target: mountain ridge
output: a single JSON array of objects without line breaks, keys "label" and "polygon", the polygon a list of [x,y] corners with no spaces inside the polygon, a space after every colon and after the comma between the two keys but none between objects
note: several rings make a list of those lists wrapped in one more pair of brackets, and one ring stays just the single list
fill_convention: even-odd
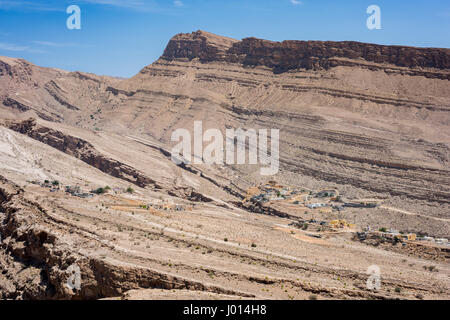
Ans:
[{"label": "mountain ridge", "polygon": [[[0,299],[63,299],[130,298],[129,290],[141,297],[162,297],[170,291],[171,297],[200,296],[269,299],[307,299],[313,294],[319,299],[415,299],[436,299],[448,296],[450,248],[439,244],[380,236],[377,230],[390,230],[423,236],[450,238],[450,86],[448,69],[398,66],[381,61],[401,62],[388,55],[401,49],[349,43],[274,42],[250,38],[241,41],[201,32],[173,36],[162,58],[142,69],[136,76],[125,80],[40,67],[21,59],[0,58]],[[261,176],[260,169],[265,164],[175,164],[171,158],[174,132],[182,128],[195,137],[195,121],[202,121],[202,130],[217,129],[224,135],[229,128],[249,130],[279,129],[279,172],[272,176]],[[403,49],[410,53],[403,62],[446,67],[447,50]],[[383,285],[376,293],[366,286],[368,262],[383,269]],[[80,290],[71,290],[67,282],[71,266],[79,267],[82,278]],[[382,60],[373,63],[357,56],[358,49],[362,54]],[[445,58],[432,60],[434,51]],[[257,143],[248,140],[249,149]]]},{"label": "mountain ridge", "polygon": [[[343,65],[354,65],[363,62],[392,65],[396,67],[420,69],[420,68],[435,69],[435,71],[444,71],[450,69],[450,49],[442,48],[421,48],[415,47],[382,45],[350,41],[313,41],[287,40],[280,42],[266,40],[250,37],[239,40],[223,37],[199,30],[190,34],[181,33],[173,37],[169,42],[161,58],[169,61],[179,59],[186,59],[190,60],[197,59],[204,63],[215,62],[237,63],[246,66],[261,66],[270,68],[276,73],[282,73],[292,70],[300,69],[315,70],[327,69]],[[450,80],[450,75],[444,72],[432,77]],[[346,61],[342,59],[349,59],[352,61]]]}]

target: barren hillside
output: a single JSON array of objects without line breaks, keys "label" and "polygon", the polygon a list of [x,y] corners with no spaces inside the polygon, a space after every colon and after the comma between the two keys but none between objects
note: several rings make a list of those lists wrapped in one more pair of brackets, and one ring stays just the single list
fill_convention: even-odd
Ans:
[{"label": "barren hillside", "polygon": [[[199,31],[172,37],[160,59],[126,80],[38,67],[22,59],[0,57],[0,271],[0,297],[21,299],[68,298],[164,298],[179,297],[304,299],[316,294],[319,298],[449,298],[449,245],[429,239],[450,238],[450,49],[398,47],[349,42],[290,41],[274,42],[252,38],[237,40]],[[194,121],[202,121],[204,128],[280,129],[280,171],[274,176],[260,176],[260,165],[177,165],[171,161],[171,134],[180,127],[193,131]],[[367,269],[371,264],[381,267],[383,286],[377,291],[366,289]],[[81,290],[67,288],[67,268],[75,263],[81,268]],[[263,200],[268,189],[275,190],[276,199]],[[322,190],[335,190],[339,195],[323,195]],[[422,240],[405,239],[406,234],[413,234]]]}]

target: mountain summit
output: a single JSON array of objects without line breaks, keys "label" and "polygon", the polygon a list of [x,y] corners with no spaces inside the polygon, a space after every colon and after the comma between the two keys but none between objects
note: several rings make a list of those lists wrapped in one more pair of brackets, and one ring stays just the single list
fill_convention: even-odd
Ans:
[{"label": "mountain summit", "polygon": [[[346,41],[342,42],[322,41],[302,41],[292,40],[280,42],[269,41],[250,37],[240,41],[233,39],[219,36],[203,31],[198,31],[188,34],[178,34],[169,41],[162,58],[167,60],[180,59],[198,59],[203,62],[222,62],[237,63],[249,66],[265,66],[271,68],[274,72],[279,73],[301,68],[318,70],[327,69],[341,65],[385,64],[400,67],[419,69],[420,68],[428,68],[440,70],[450,70],[450,49],[430,48],[421,48],[401,46],[389,46]],[[449,79],[449,75],[446,71],[444,74],[434,75],[436,77]]]}]

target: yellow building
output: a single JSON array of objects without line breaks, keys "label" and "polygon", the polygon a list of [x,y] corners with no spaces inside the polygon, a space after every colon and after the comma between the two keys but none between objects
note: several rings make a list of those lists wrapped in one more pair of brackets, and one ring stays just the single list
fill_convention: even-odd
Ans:
[{"label": "yellow building", "polygon": [[408,234],[407,237],[408,240],[412,241],[416,241],[417,236],[415,235],[417,234],[415,234],[411,233],[413,234]]}]

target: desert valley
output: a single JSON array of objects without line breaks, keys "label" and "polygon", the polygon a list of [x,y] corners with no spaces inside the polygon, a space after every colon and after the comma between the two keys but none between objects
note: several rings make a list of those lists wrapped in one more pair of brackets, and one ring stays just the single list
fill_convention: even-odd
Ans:
[{"label": "desert valley", "polygon": [[[450,49],[402,47],[349,42],[293,41],[275,42],[253,38],[237,40],[202,31],[173,36],[160,58],[129,79],[40,67],[22,59],[0,57],[0,293],[2,299],[426,299],[449,299],[450,295],[450,164]],[[260,175],[260,164],[231,164],[175,163],[171,160],[172,132],[181,128],[194,131],[194,121],[202,121],[204,129],[279,129],[279,170],[274,176]],[[73,265],[80,271],[80,286],[76,288],[67,285]],[[368,287],[374,265],[381,279],[378,288]]]}]

